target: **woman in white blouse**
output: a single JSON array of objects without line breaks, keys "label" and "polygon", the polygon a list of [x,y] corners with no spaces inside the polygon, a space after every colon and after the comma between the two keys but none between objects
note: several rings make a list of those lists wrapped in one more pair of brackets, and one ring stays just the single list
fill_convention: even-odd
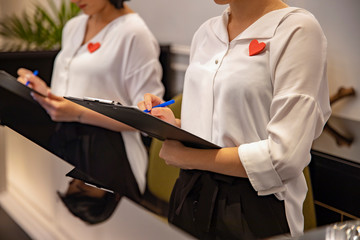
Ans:
[{"label": "woman in white blouse", "polygon": [[288,6],[280,0],[214,0],[218,4],[230,4],[221,16],[206,21],[195,34],[191,46],[190,63],[185,76],[181,119],[176,119],[169,108],[151,108],[161,102],[159,98],[147,93],[142,101],[138,103],[139,108],[151,110],[152,114],[222,147],[216,150],[208,150],[189,148],[176,141],[166,140],[159,155],[169,164],[180,167],[182,170],[172,193],[170,204],[169,221],[201,239],[243,239],[264,238],[274,235],[290,233],[292,237],[303,233],[303,221],[302,206],[308,189],[302,171],[310,162],[310,151],[313,140],[319,136],[331,112],[330,108],[326,72],[326,39],[319,24],[312,14],[305,10]]},{"label": "woman in white blouse", "polygon": [[63,122],[77,122],[101,127],[121,133],[125,147],[127,158],[134,176],[136,180],[135,184],[138,192],[143,194],[146,183],[147,153],[139,133],[128,126],[69,101],[61,96],[68,96],[82,98],[87,97],[112,100],[129,106],[136,105],[147,91],[162,98],[164,92],[164,88],[161,82],[162,70],[159,60],[159,47],[156,40],[140,16],[134,12],[121,0],[72,0],[84,13],[70,20],[64,28],[62,38],[62,47],[55,61],[50,90],[43,81],[26,69],[18,69],[19,81],[24,83],[29,81],[29,85],[48,97],[44,98],[36,94],[32,95],[45,109],[54,121]]}]

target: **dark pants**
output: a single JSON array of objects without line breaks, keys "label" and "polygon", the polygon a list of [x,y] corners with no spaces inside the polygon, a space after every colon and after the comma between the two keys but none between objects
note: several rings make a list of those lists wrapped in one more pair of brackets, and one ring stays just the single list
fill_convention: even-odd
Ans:
[{"label": "dark pants", "polygon": [[180,228],[200,239],[258,239],[290,232],[285,215],[285,210],[283,201],[279,201],[274,195],[262,196],[258,196],[247,178],[232,177],[214,173],[202,171],[193,171],[181,170],[180,175],[174,187],[170,201],[169,221]]}]

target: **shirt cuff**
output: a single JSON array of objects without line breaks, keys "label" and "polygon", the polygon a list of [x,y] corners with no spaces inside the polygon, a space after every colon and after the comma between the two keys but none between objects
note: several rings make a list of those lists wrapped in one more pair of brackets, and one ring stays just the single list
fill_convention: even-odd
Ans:
[{"label": "shirt cuff", "polygon": [[244,167],[250,181],[253,187],[258,193],[258,195],[267,195],[281,192],[285,191],[286,188],[275,169],[272,163],[268,146],[268,140],[262,140],[262,141],[240,145],[238,149],[238,153],[241,161]]}]

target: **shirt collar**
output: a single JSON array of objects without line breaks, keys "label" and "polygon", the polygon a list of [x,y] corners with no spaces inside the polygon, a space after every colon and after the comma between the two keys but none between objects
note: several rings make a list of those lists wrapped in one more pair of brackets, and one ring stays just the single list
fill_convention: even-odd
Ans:
[{"label": "shirt collar", "polygon": [[[286,15],[299,9],[295,7],[289,7],[281,9],[272,11],[266,14],[260,18],[252,24],[245,30],[234,39],[235,40],[248,39],[269,38],[273,37],[278,26],[282,20]],[[227,43],[228,41],[227,23],[228,23],[230,11],[230,8],[227,8],[223,13],[219,21],[216,21],[212,28],[214,32],[220,40]]]}]

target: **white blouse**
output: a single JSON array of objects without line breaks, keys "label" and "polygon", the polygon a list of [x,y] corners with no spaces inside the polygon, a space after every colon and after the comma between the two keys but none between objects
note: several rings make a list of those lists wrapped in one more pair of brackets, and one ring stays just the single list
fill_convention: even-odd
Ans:
[{"label": "white blouse", "polygon": [[[229,43],[227,27],[229,8],[221,16],[210,19],[201,26],[194,36],[191,48],[190,63],[185,77],[181,123],[182,128],[223,147],[238,147],[238,154],[253,187],[260,195],[275,194],[278,199],[285,201],[285,210],[292,237],[303,233],[303,220],[302,207],[307,191],[307,186],[302,171],[309,163],[311,158],[310,151],[313,140],[318,137],[331,113],[326,72],[326,54],[327,42],[319,24],[312,14],[302,9],[289,7],[268,13],[259,19]],[[254,39],[266,44],[265,48],[257,54],[249,57],[249,44]]]},{"label": "white blouse", "polygon": [[[124,105],[136,106],[139,101],[143,100],[143,95],[148,92],[163,97],[164,88],[161,82],[162,70],[159,60],[159,47],[155,38],[138,14],[133,13],[121,16],[112,21],[87,43],[81,45],[84,38],[88,15],[81,15],[70,20],[66,25],[63,32],[62,48],[55,61],[51,87],[54,94],[61,96],[88,97],[112,100],[120,102]],[[141,192],[145,190],[147,162],[147,154],[138,132],[123,131],[122,134],[129,162],[138,184]],[[99,44],[97,49],[91,53],[88,49],[88,43]]]}]

